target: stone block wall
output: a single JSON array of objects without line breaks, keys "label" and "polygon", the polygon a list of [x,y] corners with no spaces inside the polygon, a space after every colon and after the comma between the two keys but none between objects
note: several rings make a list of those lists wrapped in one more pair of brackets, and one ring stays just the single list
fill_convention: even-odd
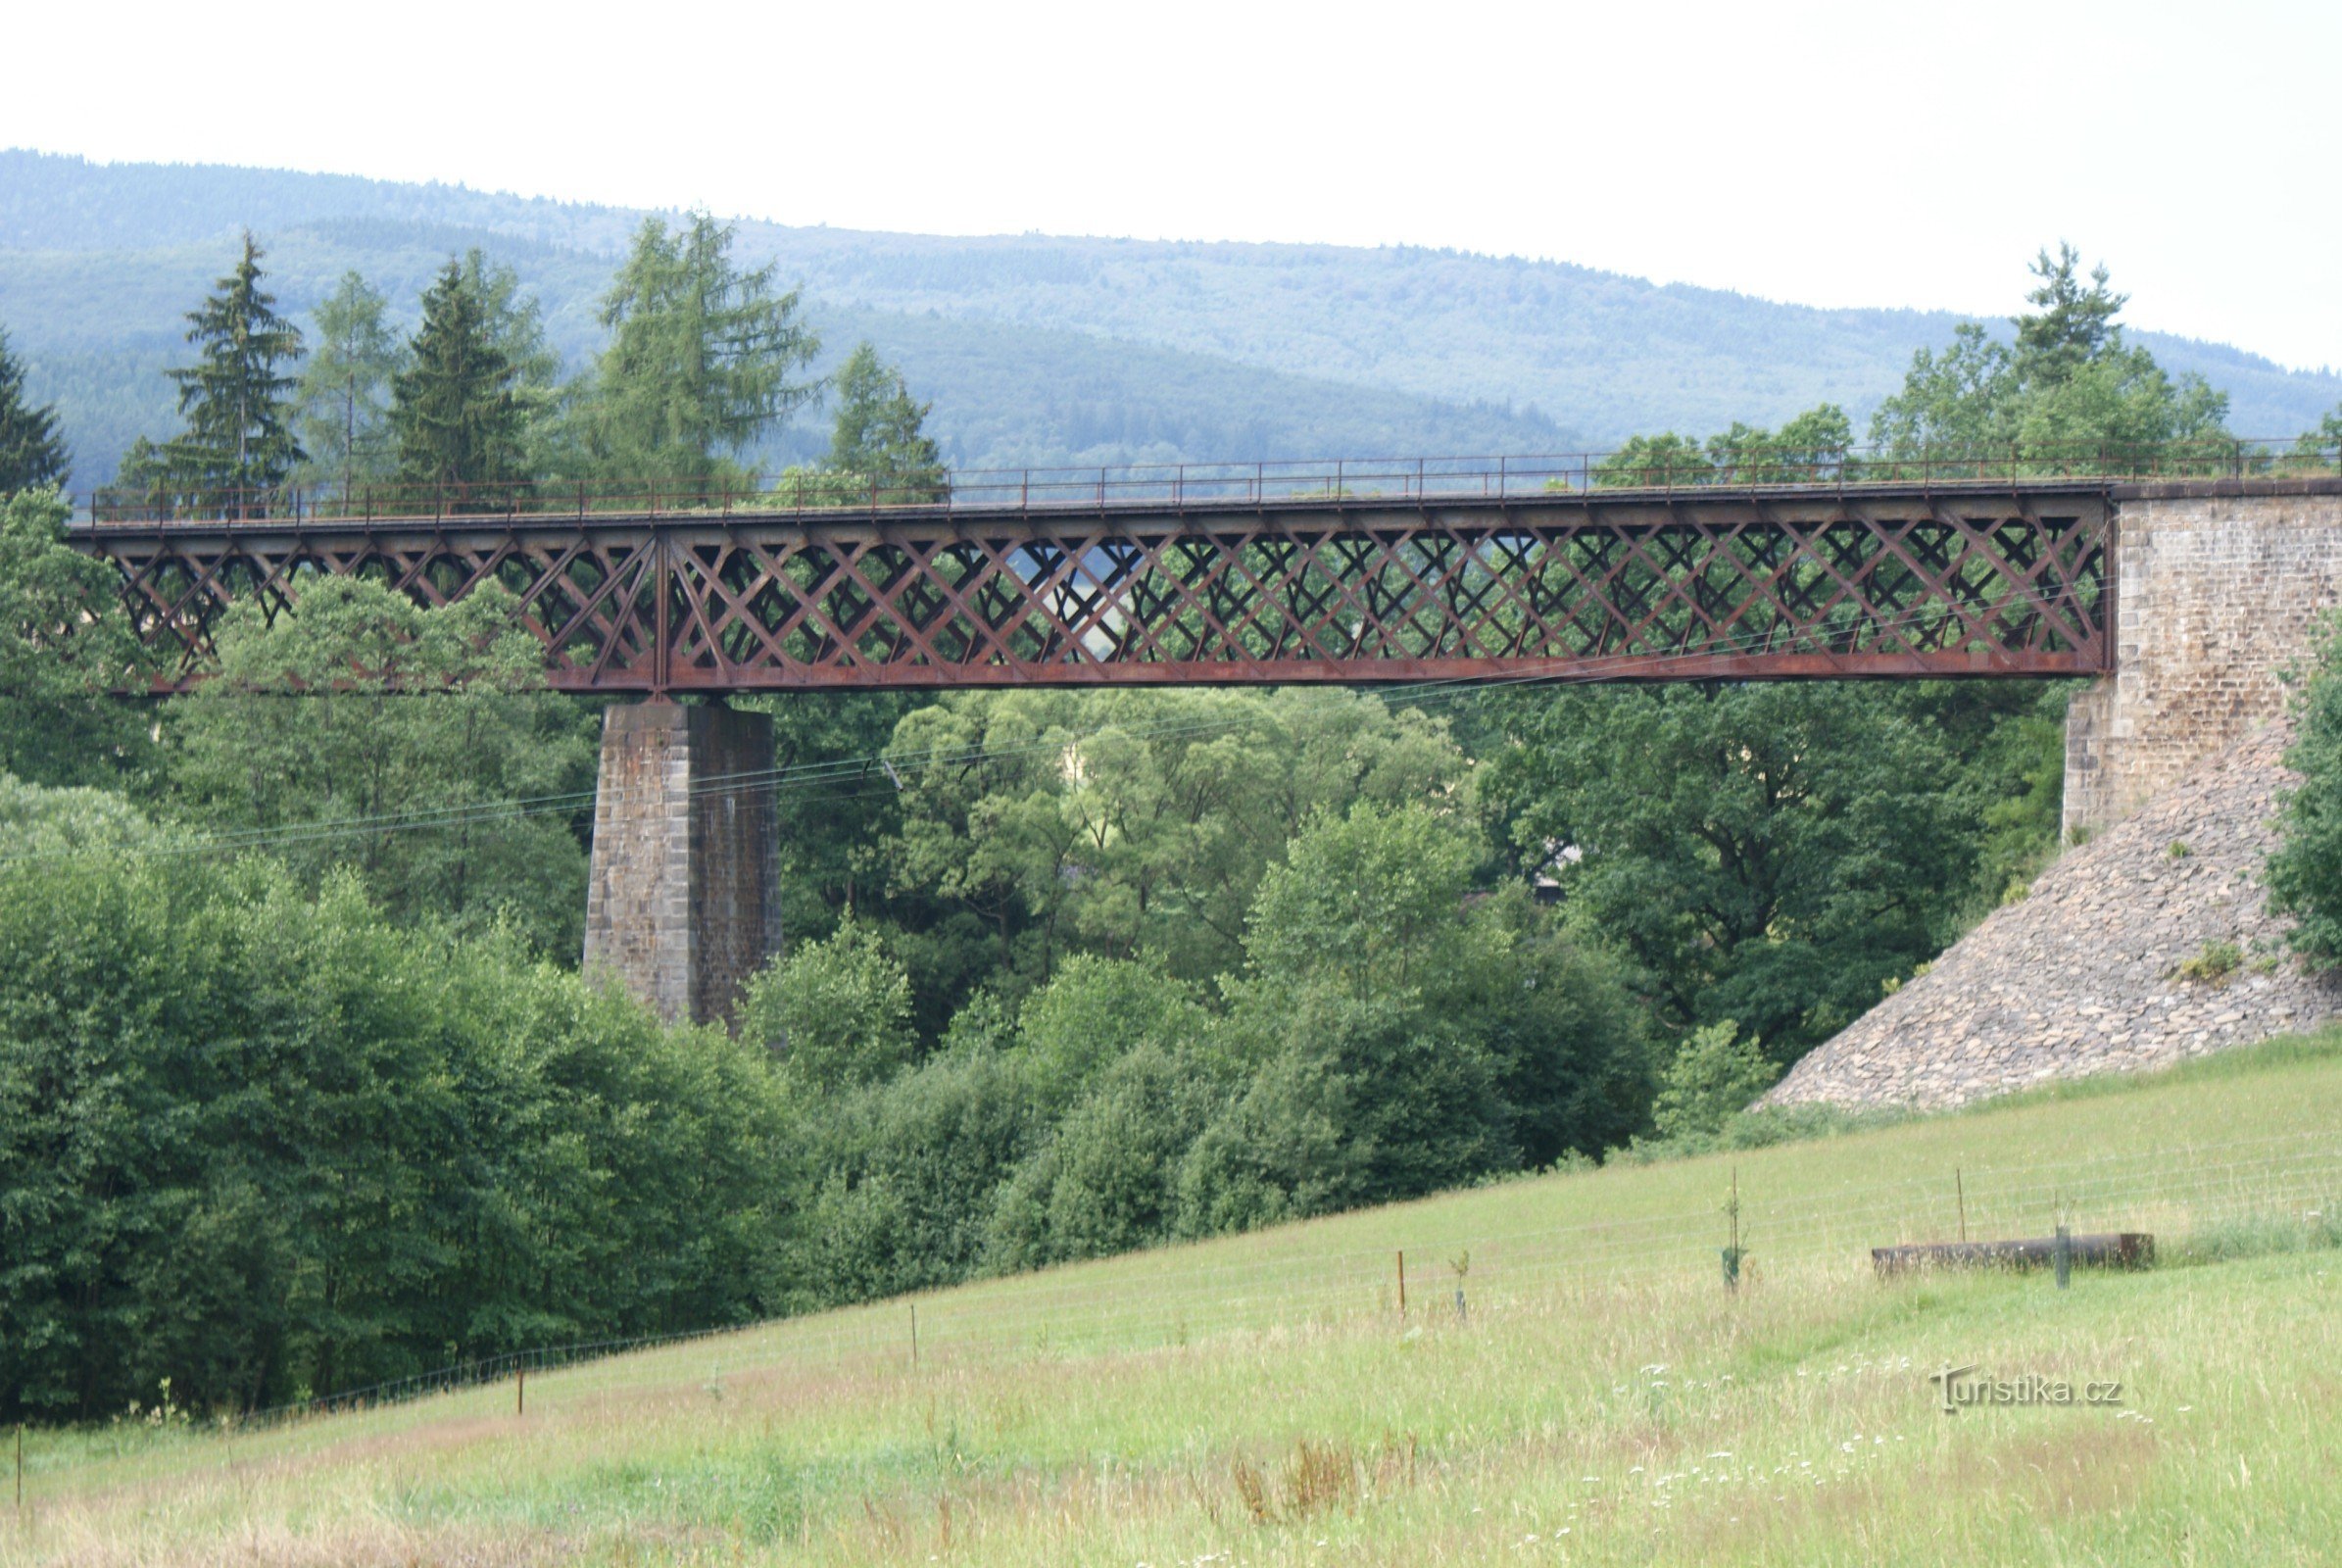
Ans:
[{"label": "stone block wall", "polygon": [[2288,697],[2281,673],[2310,652],[2315,618],[2342,604],[2342,482],[2326,478],[2127,486],[2116,493],[2117,671],[2075,697],[2068,715],[2064,827],[2098,829],[2119,821],[2186,776],[2190,769],[2284,712]]},{"label": "stone block wall", "polygon": [[588,971],[614,973],[628,990],[667,1019],[730,1022],[741,985],[780,948],[776,830],[769,773],[775,757],[770,719],[762,715],[656,700],[608,710],[602,743],[583,963]]}]

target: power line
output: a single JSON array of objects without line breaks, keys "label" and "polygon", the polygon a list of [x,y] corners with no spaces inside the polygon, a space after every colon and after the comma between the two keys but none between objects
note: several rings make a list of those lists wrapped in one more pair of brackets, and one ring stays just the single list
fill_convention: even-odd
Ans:
[{"label": "power line", "polygon": [[[1064,749],[1112,730],[1134,739],[1150,740],[1243,728],[1249,719],[1214,718],[1128,729],[1110,726],[1015,747],[931,750],[921,753],[882,753],[710,776],[688,785],[686,796],[769,793],[776,797],[850,779],[857,782],[884,768],[895,781],[891,788],[841,795],[837,799],[856,799],[900,789],[900,771],[968,765]],[[115,851],[143,858],[260,850],[392,833],[462,827],[480,822],[569,812],[608,797],[625,798],[624,785],[606,790],[582,790],[543,796],[416,808],[403,811],[210,834],[195,842],[125,847]],[[1611,661],[1597,673],[1563,668],[1494,677],[1464,676],[1380,688],[1372,694],[1386,703],[1437,704],[1451,701],[1478,701],[1517,687],[1601,684],[1682,659],[1682,654],[1649,654]],[[88,847],[0,856],[0,867],[71,858],[90,852]],[[1927,606],[1905,616],[1863,622],[1867,631],[1889,631],[1939,618],[1939,610]],[[1725,645],[1728,653],[1770,653],[1781,638],[1778,627]],[[1358,689],[1343,686],[1326,710],[1359,699]],[[2046,605],[2080,598],[2079,590],[2069,588],[2047,597]],[[1576,662],[1567,655],[1543,662],[1563,667]]]}]

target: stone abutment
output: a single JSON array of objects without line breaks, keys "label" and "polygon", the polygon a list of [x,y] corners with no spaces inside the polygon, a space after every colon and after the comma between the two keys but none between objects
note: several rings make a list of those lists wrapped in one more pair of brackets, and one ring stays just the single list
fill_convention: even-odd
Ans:
[{"label": "stone abutment", "polygon": [[2115,492],[2116,672],[2096,679],[2072,702],[2068,717],[2063,825],[2069,841],[2120,821],[2287,709],[2286,673],[2312,654],[2318,617],[2342,604],[2342,480],[2266,479],[2127,486]]}]

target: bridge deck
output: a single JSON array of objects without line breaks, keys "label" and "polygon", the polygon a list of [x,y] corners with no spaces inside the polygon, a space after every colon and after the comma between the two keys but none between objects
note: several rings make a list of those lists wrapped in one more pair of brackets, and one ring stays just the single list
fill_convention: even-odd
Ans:
[{"label": "bridge deck", "polygon": [[2083,674],[2110,668],[2115,605],[2106,480],[2006,480],[1635,490],[1404,489],[1398,493],[1135,495],[842,509],[578,511],[483,515],[83,522],[70,532],[75,546],[116,563],[143,632],[177,651],[173,685],[202,678],[221,613],[241,600],[274,615],[317,573],[371,575],[429,605],[501,583],[546,650],[549,683],[572,691],[714,691],[819,687],[1375,682],[1497,678],[1653,679]]}]

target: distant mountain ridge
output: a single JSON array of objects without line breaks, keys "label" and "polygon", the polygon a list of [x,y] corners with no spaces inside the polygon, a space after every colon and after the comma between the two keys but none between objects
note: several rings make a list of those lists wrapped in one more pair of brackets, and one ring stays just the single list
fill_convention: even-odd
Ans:
[{"label": "distant mountain ridge", "polygon": [[[739,250],[798,282],[835,353],[864,335],[904,366],[953,462],[973,466],[1597,448],[1661,427],[1704,433],[1738,419],[1771,423],[1826,399],[1861,417],[1899,383],[1914,349],[1949,339],[1952,313],[1805,308],[1546,263],[1405,248],[889,234],[741,220]],[[31,364],[36,390],[64,406],[81,483],[103,477],[129,437],[171,427],[168,389],[154,373],[179,353],[179,317],[224,266],[235,231],[249,225],[265,239],[284,304],[304,312],[347,267],[359,268],[410,314],[424,279],[447,254],[475,243],[514,266],[545,308],[549,333],[574,368],[600,342],[593,307],[641,213],[442,186],[207,166],[95,165],[68,157],[0,150],[0,318]],[[2140,333],[2169,369],[2196,371],[2231,394],[2233,427],[2253,434],[2290,435],[2342,401],[2342,375],[2291,371],[2234,348]],[[820,447],[814,419],[772,443],[776,463]]]}]

